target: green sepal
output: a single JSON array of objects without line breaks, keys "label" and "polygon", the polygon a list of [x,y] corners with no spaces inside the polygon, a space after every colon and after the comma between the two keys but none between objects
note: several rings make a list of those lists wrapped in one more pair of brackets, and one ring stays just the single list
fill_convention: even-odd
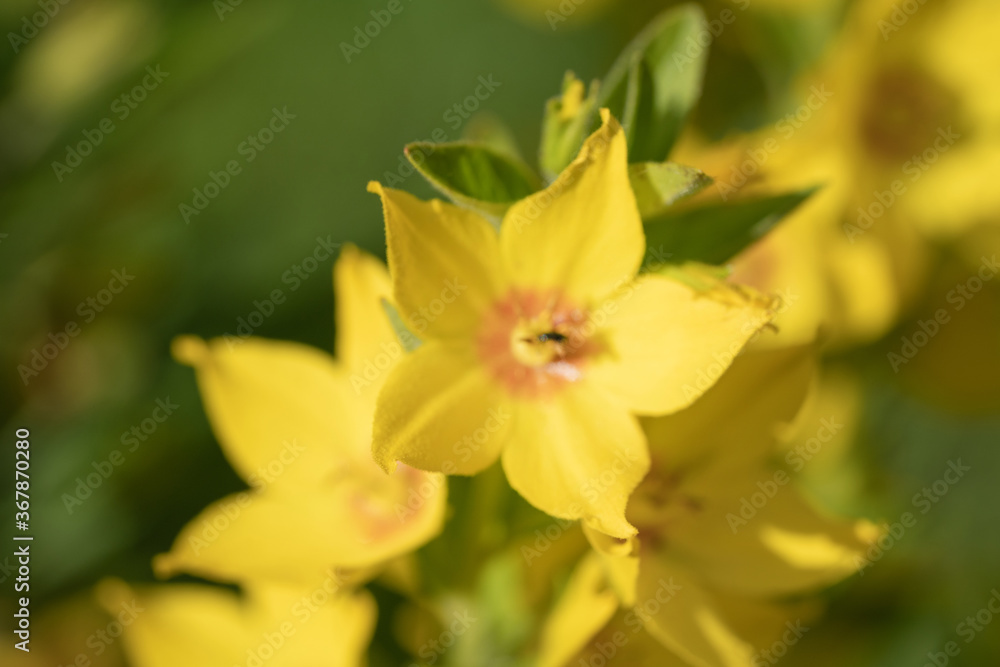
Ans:
[{"label": "green sepal", "polygon": [[404,153],[414,166],[432,185],[455,203],[481,213],[490,218],[499,219],[512,203],[529,195],[540,189],[540,182],[530,168],[518,159],[501,153],[487,145],[463,142],[437,144],[428,142],[416,142],[407,145]]},{"label": "green sepal", "polygon": [[608,107],[614,116],[622,121],[628,140],[630,162],[658,162],[666,159],[678,137],[688,114],[700,96],[708,48],[699,44],[699,36],[706,31],[706,22],[703,10],[697,5],[689,4],[674,8],[662,13],[626,47],[601,83],[597,107]]},{"label": "green sepal", "polygon": [[407,326],[395,305],[387,299],[383,298],[381,304],[387,316],[391,326],[405,352],[410,353],[419,348],[422,343],[421,339],[414,334]]},{"label": "green sepal", "polygon": [[699,262],[711,265],[720,265],[729,261],[740,252],[764,236],[784,218],[815,192],[817,188],[767,197],[704,205],[677,211],[671,210],[644,223],[647,245],[647,264],[678,264],[686,262]]},{"label": "green sepal", "polygon": [[539,155],[539,165],[543,174],[549,182],[554,180],[576,156],[586,137],[591,130],[597,117],[597,84],[591,85],[589,93],[586,92],[586,85],[571,72],[567,72],[564,78],[560,95],[547,101],[543,118],[542,133]]},{"label": "green sepal", "polygon": [[665,212],[665,210],[680,199],[694,194],[711,184],[713,179],[700,170],[671,162],[644,162],[629,165],[629,178],[642,218],[649,219]]}]

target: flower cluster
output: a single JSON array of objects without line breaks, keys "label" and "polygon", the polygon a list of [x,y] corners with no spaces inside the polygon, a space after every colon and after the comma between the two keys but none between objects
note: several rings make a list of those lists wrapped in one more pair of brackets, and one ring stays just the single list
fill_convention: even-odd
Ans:
[{"label": "flower cluster", "polygon": [[[899,284],[922,270],[891,255],[891,243],[915,244],[919,234],[958,234],[913,197],[890,215],[886,209],[908,192],[887,179],[896,173],[876,160],[916,150],[911,179],[922,178],[921,155],[971,149],[948,122],[963,95],[940,97],[928,70],[920,73],[849,32],[834,54],[874,58],[876,77],[846,92],[850,71],[836,55],[805,79],[805,104],[767,131],[712,144],[680,129],[697,96],[704,57],[671,58],[702,25],[700,12],[687,6],[660,16],[629,46],[605,79],[588,88],[571,74],[546,108],[537,172],[508,147],[486,142],[407,146],[407,158],[448,200],[425,200],[373,181],[367,189],[381,199],[388,264],[346,245],[335,267],[336,356],[290,342],[177,339],[173,355],[193,368],[218,442],[249,489],[216,502],[189,523],[153,568],[163,577],[185,574],[239,587],[239,593],[206,583],[132,589],[117,581],[101,591],[110,607],[133,595],[149,608],[126,638],[137,666],[172,665],[195,654],[204,665],[363,665],[373,636],[388,632],[416,664],[480,665],[496,658],[554,667],[603,664],[741,667],[772,663],[806,635],[822,607],[815,593],[864,569],[883,531],[866,520],[831,516],[798,486],[794,475],[845,427],[833,418],[811,419],[821,346],[855,344],[882,336],[908,298]],[[861,152],[873,167],[850,176],[873,188],[880,207],[857,201],[842,172]],[[923,218],[915,228],[901,220],[903,210]],[[817,195],[811,186],[827,178],[834,184]],[[853,22],[870,26],[872,14],[862,10]]]},{"label": "flower cluster", "polygon": [[[182,531],[170,552],[157,558],[155,568],[164,577],[182,572],[240,586],[245,595],[193,583],[135,592],[112,585],[118,597],[135,595],[152,611],[137,619],[128,643],[139,665],[169,665],[198,650],[205,664],[303,665],[322,656],[325,664],[360,664],[375,621],[375,603],[364,586],[375,578],[427,605],[427,592],[413,552],[450,529],[446,476],[477,476],[498,464],[511,488],[532,506],[571,527],[577,520],[591,546],[575,549],[578,567],[537,628],[540,665],[564,665],[603,646],[596,636],[643,630],[663,652],[692,665],[748,666],[756,649],[784,631],[791,612],[780,600],[847,577],[873,534],[870,526],[824,518],[793,489],[778,490],[768,462],[778,443],[777,428],[793,422],[813,379],[814,346],[741,352],[765,330],[777,307],[773,298],[699,272],[642,271],[647,241],[629,173],[625,131],[609,111],[601,111],[601,126],[585,140],[577,156],[549,186],[508,206],[498,227],[475,210],[371,184],[383,202],[389,266],[348,245],[335,267],[338,340],[336,358],[306,346],[251,338],[238,344],[181,337],[174,356],[195,368],[207,411],[227,459],[251,488],[212,504]],[[747,517],[739,501],[764,488],[767,502]],[[459,543],[455,560],[476,558]]]}]

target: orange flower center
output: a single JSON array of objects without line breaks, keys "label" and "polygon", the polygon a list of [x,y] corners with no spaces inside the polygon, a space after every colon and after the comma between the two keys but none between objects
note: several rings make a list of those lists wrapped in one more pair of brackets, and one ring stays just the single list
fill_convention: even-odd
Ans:
[{"label": "orange flower center", "polygon": [[585,363],[599,348],[593,336],[594,328],[585,309],[568,301],[562,293],[554,290],[538,291],[512,289],[485,314],[478,338],[478,349],[480,357],[495,379],[514,395],[532,397],[548,396],[565,386],[582,378]]},{"label": "orange flower center", "polygon": [[340,472],[339,478],[334,478],[334,482],[344,486],[344,499],[356,524],[363,536],[362,541],[366,544],[381,542],[402,530],[423,515],[438,491],[438,485],[430,475],[400,463],[396,471],[388,476],[373,465],[347,465]]}]

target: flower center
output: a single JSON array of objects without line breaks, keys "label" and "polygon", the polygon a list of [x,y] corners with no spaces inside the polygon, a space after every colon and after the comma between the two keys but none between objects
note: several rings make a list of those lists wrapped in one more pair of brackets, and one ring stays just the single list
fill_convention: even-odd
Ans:
[{"label": "flower center", "polygon": [[660,548],[668,544],[671,536],[690,522],[703,510],[703,501],[685,492],[681,487],[682,473],[658,474],[654,471],[648,475],[629,500],[627,516],[629,520],[639,531],[639,537],[644,547]]},{"label": "flower center", "polygon": [[396,471],[389,476],[372,466],[347,466],[342,473],[347,477],[338,482],[344,486],[344,499],[366,542],[371,543],[382,541],[406,527],[406,521],[419,516],[423,510],[422,506],[415,509],[407,506],[407,498],[418,488],[422,494],[432,494],[437,487],[427,474],[399,463]]},{"label": "flower center", "polygon": [[923,71],[912,67],[898,66],[881,71],[872,81],[866,104],[861,116],[860,129],[863,141],[871,154],[878,158],[894,161],[910,158],[921,153],[932,146],[939,130],[946,129],[954,117],[957,105],[953,94],[941,83]]},{"label": "flower center", "polygon": [[558,291],[535,291],[514,289],[496,302],[484,317],[478,340],[479,355],[495,379],[514,395],[536,397],[550,394],[567,384],[582,379],[584,363],[599,348],[594,339],[594,329],[585,310],[571,303]]}]

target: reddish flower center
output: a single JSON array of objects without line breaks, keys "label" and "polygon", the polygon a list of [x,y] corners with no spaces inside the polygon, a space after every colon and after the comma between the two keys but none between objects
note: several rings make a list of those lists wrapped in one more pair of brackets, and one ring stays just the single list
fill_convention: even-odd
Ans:
[{"label": "reddish flower center", "polygon": [[512,289],[487,312],[483,319],[478,339],[479,356],[495,379],[514,395],[530,397],[546,396],[583,377],[584,364],[600,347],[593,338],[594,328],[585,309],[571,302],[560,292],[554,290],[538,291]]},{"label": "reddish flower center", "polygon": [[897,66],[880,72],[872,82],[866,105],[862,112],[860,127],[862,139],[871,155],[893,163],[919,154],[932,146],[939,133],[953,121],[958,105],[955,96],[940,82],[920,69]]},{"label": "reddish flower center", "polygon": [[[363,473],[355,472],[358,484],[348,496],[351,509],[365,535],[365,543],[371,543],[381,541],[406,527],[408,523],[424,512],[424,506],[437,491],[437,486],[428,475],[403,464],[399,464],[396,471],[389,476],[377,470],[374,476],[367,467]],[[413,498],[419,496],[420,502],[414,503]]]}]

